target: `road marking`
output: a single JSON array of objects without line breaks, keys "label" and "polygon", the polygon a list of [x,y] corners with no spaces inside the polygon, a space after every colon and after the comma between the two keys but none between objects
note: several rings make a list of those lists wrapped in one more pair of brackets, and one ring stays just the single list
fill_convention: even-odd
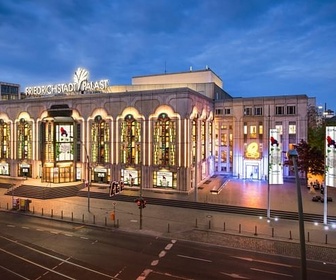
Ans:
[{"label": "road marking", "polygon": [[24,229],[29,229],[29,227],[23,226],[21,227]]},{"label": "road marking", "polygon": [[141,273],[142,274],[135,279],[138,280],[142,280],[146,279],[146,277],[153,271],[150,269],[146,269]]},{"label": "road marking", "polygon": [[165,250],[170,250],[174,244],[170,243],[165,247]]},{"label": "road marking", "polygon": [[164,250],[160,252],[159,257],[161,258],[165,256],[166,254],[166,250],[165,252]]},{"label": "road marking", "polygon": [[266,261],[250,258],[231,256],[234,258],[235,258],[248,261],[253,262],[253,261],[256,262],[267,264],[275,265],[279,266],[290,267],[294,267],[291,265],[281,263]]},{"label": "road marking", "polygon": [[45,230],[38,228],[35,230],[43,232]]},{"label": "road marking", "polygon": [[[63,262],[76,267],[95,273],[100,275],[105,276],[111,279],[115,279],[116,278],[112,276],[101,272],[96,270],[92,269],[86,267],[72,262],[50,254],[44,252],[29,246],[23,244],[19,242],[9,238],[2,236],[0,236],[0,238],[4,239],[11,242],[33,251],[49,257]],[[1,247],[0,250],[2,250]]]},{"label": "road marking", "polygon": [[159,260],[154,260],[153,262],[152,260],[151,266],[156,266],[158,264]]},{"label": "road marking", "polygon": [[279,273],[277,272],[264,270],[255,268],[249,268],[252,270],[262,272],[273,274],[278,275],[289,277],[293,278],[293,276],[288,274]]},{"label": "road marking", "polygon": [[89,238],[82,236],[79,238],[83,239],[88,240]]},{"label": "road marking", "polygon": [[7,269],[7,268],[2,266],[1,264],[0,267],[1,268],[4,270],[6,270],[6,271],[11,273],[21,278],[26,280],[30,280],[30,278],[27,278],[22,275],[19,274],[11,270]]},{"label": "road marking", "polygon": [[232,274],[221,272],[221,274],[228,276],[232,278],[239,279],[251,279],[243,276],[238,275],[240,274],[230,273]]},{"label": "road marking", "polygon": [[10,252],[1,248],[0,249],[0,250],[10,255],[27,262],[36,266],[44,269],[48,271],[56,274],[68,279],[75,280],[77,280],[76,279],[61,273],[49,268],[32,261],[29,260],[25,258]]},{"label": "road marking", "polygon": [[73,235],[69,234],[65,233],[67,234],[64,234],[64,235],[69,237],[73,237]]},{"label": "road marking", "polygon": [[7,227],[11,227],[14,228],[16,226],[12,225],[7,225]]},{"label": "road marking", "polygon": [[55,234],[59,234],[59,232],[54,231],[50,231],[50,233]]},{"label": "road marking", "polygon": [[201,261],[206,262],[212,262],[212,261],[207,259],[197,258],[189,256],[183,255],[176,255],[179,257],[190,259]]}]

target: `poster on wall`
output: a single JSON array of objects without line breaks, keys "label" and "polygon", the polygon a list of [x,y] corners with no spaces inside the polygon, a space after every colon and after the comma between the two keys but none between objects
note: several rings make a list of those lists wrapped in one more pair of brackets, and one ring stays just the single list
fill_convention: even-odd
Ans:
[{"label": "poster on wall", "polygon": [[9,167],[8,163],[4,162],[6,163],[1,162],[0,165],[0,175],[9,175]]},{"label": "poster on wall", "polygon": [[269,183],[272,184],[283,184],[283,173],[282,154],[282,145],[280,142],[280,134],[278,130],[276,129],[270,129],[269,150]]},{"label": "poster on wall", "polygon": [[136,170],[123,170],[123,179],[125,184],[128,185],[139,185],[138,176],[138,171]]},{"label": "poster on wall", "polygon": [[172,176],[172,172],[168,172],[158,171],[157,174],[157,187],[172,187],[173,178]]},{"label": "poster on wall", "polygon": [[73,124],[57,124],[56,127],[56,161],[72,161],[73,159]]},{"label": "poster on wall", "polygon": [[326,186],[332,187],[336,187],[336,172],[335,168],[336,160],[336,128],[334,125],[333,127],[329,126],[331,127],[326,127],[325,156],[325,182]]}]

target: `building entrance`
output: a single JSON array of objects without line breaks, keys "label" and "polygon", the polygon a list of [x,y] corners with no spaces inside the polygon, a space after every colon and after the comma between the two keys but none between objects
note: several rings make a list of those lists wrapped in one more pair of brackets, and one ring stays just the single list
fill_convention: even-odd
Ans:
[{"label": "building entrance", "polygon": [[63,167],[43,167],[42,176],[42,182],[57,183],[62,183],[73,182],[74,180],[74,171],[73,166],[67,166]]}]

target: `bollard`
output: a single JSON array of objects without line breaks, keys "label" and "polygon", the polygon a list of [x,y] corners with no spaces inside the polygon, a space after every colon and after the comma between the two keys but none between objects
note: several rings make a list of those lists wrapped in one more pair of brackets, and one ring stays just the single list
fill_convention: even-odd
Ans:
[{"label": "bollard", "polygon": [[254,235],[257,236],[258,235],[257,232],[257,226],[255,226],[255,231]]},{"label": "bollard", "polygon": [[274,228],[272,228],[272,238],[274,238]]},{"label": "bollard", "polygon": [[168,222],[168,227],[167,232],[170,233],[170,224]]},{"label": "bollard", "polygon": [[224,232],[226,229],[226,225],[224,221],[223,230]]},{"label": "bollard", "polygon": [[61,212],[61,219],[63,219],[63,209]]},{"label": "bollard", "polygon": [[95,224],[95,215],[93,215],[93,224]]},{"label": "bollard", "polygon": [[42,217],[44,214],[43,208],[42,207]]},{"label": "bollard", "polygon": [[53,209],[51,209],[51,219],[53,216]]},{"label": "bollard", "polygon": [[310,242],[310,235],[308,231],[307,234],[307,242]]},{"label": "bollard", "polygon": [[239,224],[239,233],[241,233],[241,224]]},{"label": "bollard", "polygon": [[211,220],[209,220],[209,229],[211,229]]},{"label": "bollard", "polygon": [[34,209],[34,205],[33,208],[33,215],[35,213]]},{"label": "bollard", "polygon": [[326,233],[325,238],[325,244],[328,244],[328,235]]},{"label": "bollard", "polygon": [[73,222],[73,211],[71,214],[71,219]]},{"label": "bollard", "polygon": [[82,221],[84,224],[84,214],[82,214]]},{"label": "bollard", "polygon": [[198,228],[197,219],[196,217],[196,220],[195,227]]},{"label": "bollard", "polygon": [[290,229],[289,234],[290,235],[289,239],[292,240],[292,233]]},{"label": "bollard", "polygon": [[119,228],[119,219],[117,219],[117,228]]},{"label": "bollard", "polygon": [[105,217],[105,226],[107,226],[107,217]]}]

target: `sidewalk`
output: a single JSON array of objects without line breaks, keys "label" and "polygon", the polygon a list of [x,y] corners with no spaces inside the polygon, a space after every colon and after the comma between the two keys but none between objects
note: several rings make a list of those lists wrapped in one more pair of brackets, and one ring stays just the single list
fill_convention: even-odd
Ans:
[{"label": "sidewalk", "polygon": [[[115,230],[129,231],[174,239],[190,240],[234,247],[238,247],[255,251],[264,251],[277,254],[283,254],[300,257],[298,221],[282,220],[277,221],[273,219],[269,221],[264,217],[247,216],[189,209],[149,205],[142,210],[142,229],[140,229],[140,211],[135,203],[80,197],[67,198],[43,200],[31,199],[30,213],[22,212],[22,213],[44,218],[73,222],[93,226],[105,227]],[[231,180],[217,196],[210,193],[213,184],[203,184],[198,193],[198,202],[225,203],[233,205],[261,208],[267,208],[267,183],[258,181]],[[328,262],[335,262],[336,250],[336,230],[330,226],[328,230],[324,230],[324,225],[315,225],[311,223],[305,223],[307,259],[321,260]],[[297,211],[297,201],[295,183],[287,183],[281,186],[271,185],[271,209],[290,211]],[[194,192],[188,195],[171,193],[163,190],[151,191],[143,190],[143,197],[156,197],[185,200],[195,200]],[[302,188],[304,212],[323,214],[323,203],[311,201],[312,194]],[[0,209],[4,211],[10,211],[13,197],[4,195],[6,189],[0,189]],[[107,185],[90,186],[90,192],[103,192],[108,198],[108,189]],[[333,196],[334,201],[328,204],[328,212],[335,215],[335,190],[331,190],[328,195]],[[138,195],[138,190],[123,190],[123,194]]]}]

